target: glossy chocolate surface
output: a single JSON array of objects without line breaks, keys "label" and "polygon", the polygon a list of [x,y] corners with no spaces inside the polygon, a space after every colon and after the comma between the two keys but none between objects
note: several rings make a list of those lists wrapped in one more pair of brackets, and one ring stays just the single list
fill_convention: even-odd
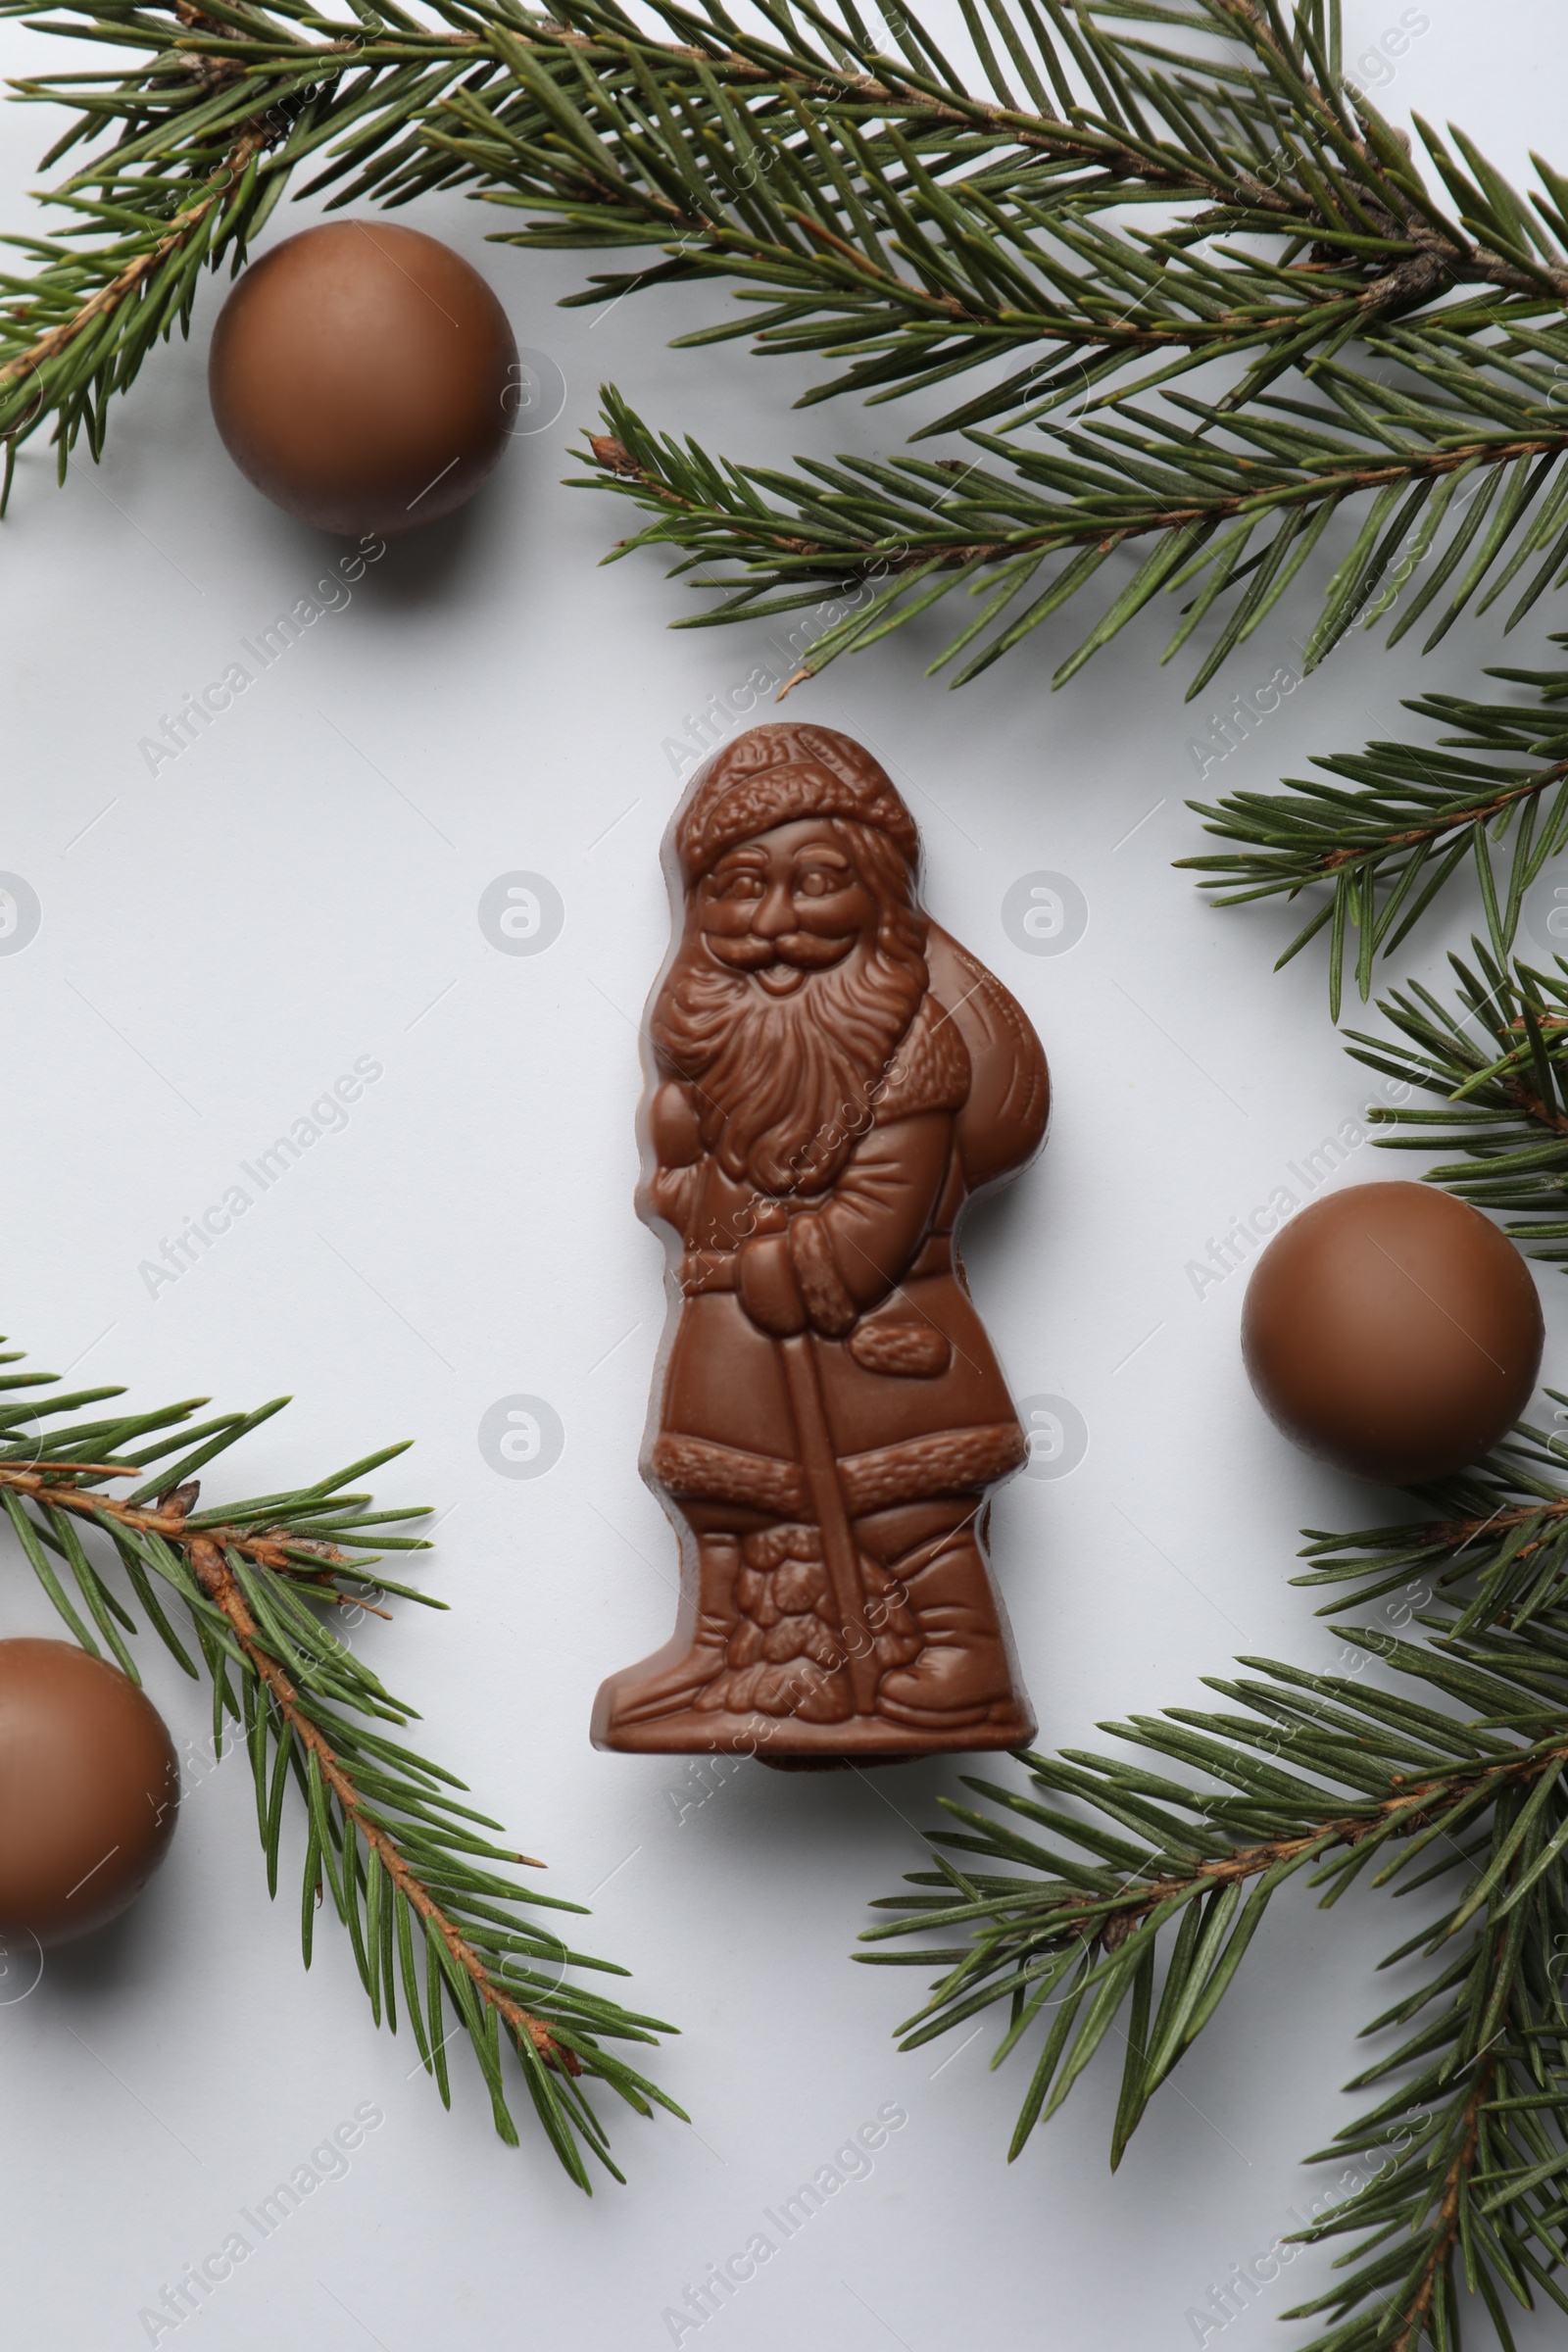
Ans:
[{"label": "glossy chocolate surface", "polygon": [[778,1763],[862,1761],[1024,1743],[1036,1729],[985,1560],[986,1495],[1026,1459],[1026,1440],[958,1264],[955,1234],[966,1201],[1033,1157],[1045,1135],[1049,1087],[1041,1044],[1009,992],[924,914],[917,894],[918,834],[877,760],[848,737],[820,726],[757,727],[719,751],[695,779],[666,843],[679,936],[652,1002],[640,1212],[667,1241],[671,1301],[642,1468],[681,1536],[682,1600],[675,1634],[662,1650],[603,1684],[592,1723],[596,1745],[645,1751],[752,1753]]},{"label": "glossy chocolate surface", "polygon": [[1305,1450],[1355,1475],[1400,1485],[1425,1483],[1475,1461],[1503,1437],[1529,1403],[1542,1356],[1544,1326],[1535,1281],[1516,1247],[1478,1210],[1434,1188],[1412,1182],[1353,1186],[1300,1210],[1268,1246],[1250,1277],[1242,1319],[1244,1357],[1254,1391],[1278,1426]]},{"label": "glossy chocolate surface", "polygon": [[0,1642],[0,1932],[25,1931],[45,1945],[72,1940],[114,1919],[137,1896],[162,1859],[173,1833],[179,1790],[177,1763],[169,1732],[150,1700],[123,1674],[69,1642],[16,1638]]},{"label": "glossy chocolate surface", "polygon": [[305,231],[265,252],[240,276],[216,324],[208,367],[213,415],[231,458],[253,483],[284,510],[326,530],[351,535],[400,533],[434,520],[466,502],[492,468],[505,446],[517,354],[506,313],[486,281],[455,251],[425,234],[380,220],[333,221]]}]

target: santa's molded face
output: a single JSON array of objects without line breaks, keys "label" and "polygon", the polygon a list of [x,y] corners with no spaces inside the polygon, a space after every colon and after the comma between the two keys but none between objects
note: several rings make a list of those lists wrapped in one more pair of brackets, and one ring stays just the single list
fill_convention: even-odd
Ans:
[{"label": "santa's molded face", "polygon": [[858,945],[875,941],[879,908],[829,820],[808,817],[775,827],[724,852],[697,888],[695,909],[697,925],[712,959],[737,975],[751,974],[771,997],[791,996],[812,974],[840,964]]}]

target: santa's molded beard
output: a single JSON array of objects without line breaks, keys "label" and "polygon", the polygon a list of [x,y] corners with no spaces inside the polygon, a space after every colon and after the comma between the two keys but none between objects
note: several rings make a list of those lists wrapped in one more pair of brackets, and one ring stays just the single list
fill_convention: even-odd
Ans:
[{"label": "santa's molded beard", "polygon": [[870,1125],[880,1085],[929,984],[924,956],[887,922],[875,946],[858,945],[837,966],[808,974],[792,996],[770,997],[756,980],[716,963],[699,933],[688,934],[656,1004],[650,1027],[662,1070],[695,1086],[704,1144],[731,1179],[771,1197],[823,1190],[840,1174],[859,1135]]}]

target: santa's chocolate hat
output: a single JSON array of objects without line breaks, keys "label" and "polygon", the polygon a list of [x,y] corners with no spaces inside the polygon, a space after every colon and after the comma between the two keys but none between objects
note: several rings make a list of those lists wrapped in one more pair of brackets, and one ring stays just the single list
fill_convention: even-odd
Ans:
[{"label": "santa's chocolate hat", "polygon": [[674,843],[687,886],[710,870],[723,851],[775,826],[807,817],[843,817],[877,827],[889,836],[912,869],[918,862],[919,841],[915,824],[893,783],[873,756],[848,736],[823,726],[787,723],[765,724],[747,731],[713,755],[699,772],[676,826]]}]

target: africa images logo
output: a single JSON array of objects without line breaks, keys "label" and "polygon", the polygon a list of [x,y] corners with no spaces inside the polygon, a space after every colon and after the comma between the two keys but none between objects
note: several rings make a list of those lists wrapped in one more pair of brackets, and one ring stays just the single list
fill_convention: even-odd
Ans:
[{"label": "africa images logo", "polygon": [[25,949],[36,935],[41,925],[41,904],[31,885],[20,874],[0,870],[0,956],[15,955]]}]

